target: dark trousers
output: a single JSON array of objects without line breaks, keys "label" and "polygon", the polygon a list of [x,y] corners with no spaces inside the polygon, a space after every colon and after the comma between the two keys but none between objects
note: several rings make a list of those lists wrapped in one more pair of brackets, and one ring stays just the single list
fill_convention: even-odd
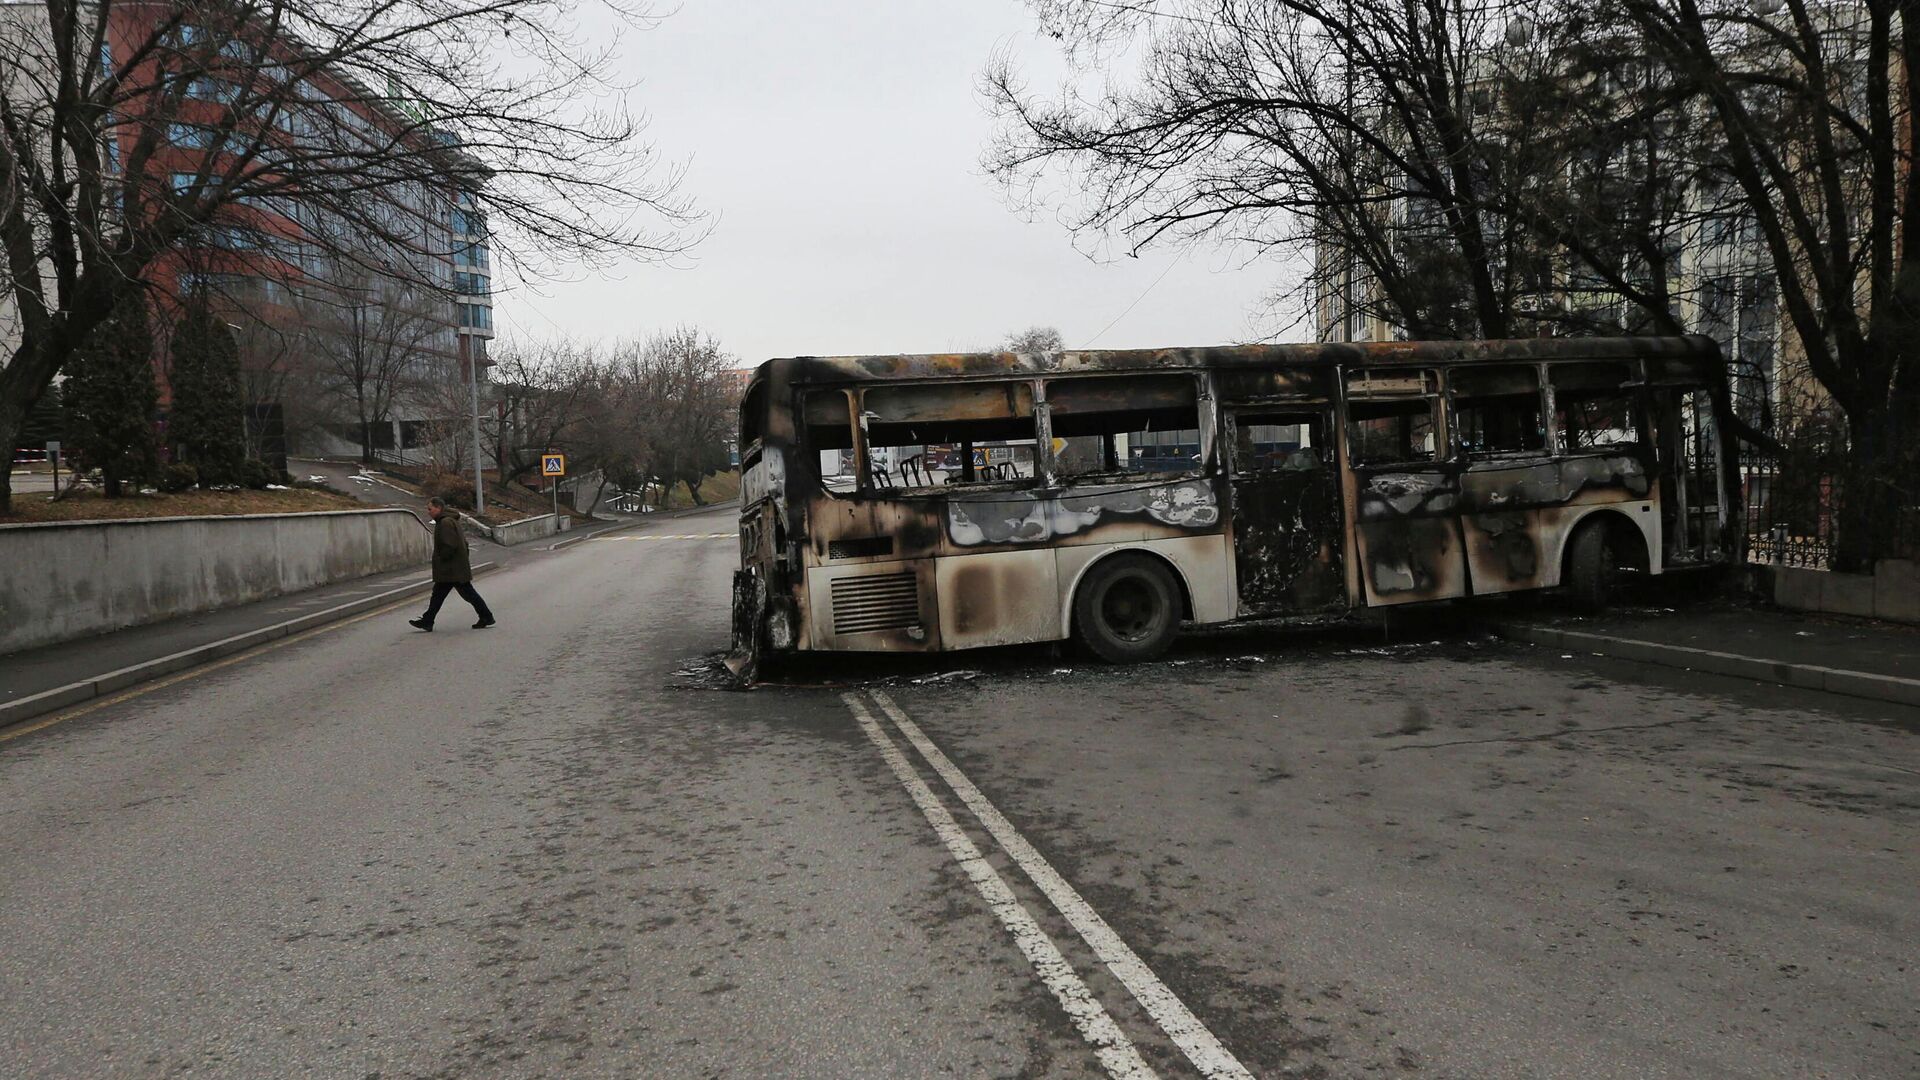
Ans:
[{"label": "dark trousers", "polygon": [[489,622],[494,621],[492,613],[482,598],[469,582],[434,582],[429,606],[422,618],[425,623],[430,626],[434,623],[436,616],[448,594],[455,591],[474,608],[481,621]]}]

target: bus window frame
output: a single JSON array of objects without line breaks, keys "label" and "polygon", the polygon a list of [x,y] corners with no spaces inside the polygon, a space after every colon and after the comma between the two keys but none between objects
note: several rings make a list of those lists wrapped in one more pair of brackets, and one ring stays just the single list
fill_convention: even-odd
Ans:
[{"label": "bus window frame", "polygon": [[[1445,403],[1445,365],[1429,364],[1409,367],[1374,368],[1370,367],[1344,367],[1338,374],[1338,401],[1342,464],[1350,471],[1372,470],[1405,471],[1434,468],[1454,460],[1450,419]],[[1429,426],[1433,447],[1424,457],[1361,462],[1355,454],[1360,442],[1352,407],[1356,400],[1352,384],[1354,378],[1406,374],[1410,372],[1422,376],[1422,390],[1418,393],[1379,393],[1360,396],[1358,401],[1410,401],[1423,398],[1428,405]]]},{"label": "bus window frame", "polygon": [[[1442,366],[1442,397],[1447,420],[1448,460],[1470,467],[1483,463],[1495,463],[1559,457],[1556,451],[1557,439],[1551,399],[1548,393],[1550,362],[1543,361],[1458,364]],[[1455,385],[1455,375],[1464,372],[1484,373],[1501,369],[1521,369],[1530,371],[1534,379],[1533,394],[1541,446],[1534,448],[1495,450],[1473,450],[1465,446],[1463,425],[1457,422],[1460,398]]]},{"label": "bus window frame", "polygon": [[[1658,441],[1655,429],[1658,421],[1648,399],[1649,386],[1644,362],[1637,359],[1590,359],[1568,358],[1544,362],[1543,392],[1550,453],[1555,459],[1603,456],[1630,456],[1652,463]],[[1577,448],[1566,437],[1560,421],[1561,407],[1555,373],[1584,366],[1591,367],[1618,367],[1625,371],[1627,378],[1616,385],[1620,396],[1626,401],[1633,426],[1634,439],[1616,443],[1600,443]]]},{"label": "bus window frame", "polygon": [[[1048,490],[1062,490],[1083,485],[1142,484],[1151,485],[1208,475],[1212,449],[1220,437],[1218,411],[1212,408],[1211,384],[1205,371],[1118,371],[1099,373],[1050,374],[1041,378],[1035,411],[1045,413],[1044,468],[1038,470],[1046,475]],[[1197,459],[1187,468],[1171,471],[1136,472],[1120,465],[1115,454],[1115,468],[1069,473],[1063,470],[1058,451],[1052,445],[1057,436],[1054,430],[1054,383],[1084,384],[1105,381],[1185,382],[1191,385],[1194,428],[1169,428],[1164,430],[1196,432]],[[1116,432],[1097,436],[1107,441],[1103,452],[1114,450]],[[1168,408],[1187,408],[1188,402],[1177,402]]]},{"label": "bus window frame", "polygon": [[[815,488],[821,494],[836,499],[921,499],[941,497],[951,492],[1020,491],[1051,485],[1047,470],[1050,466],[1043,424],[1043,389],[1039,377],[1002,378],[955,380],[920,380],[820,387],[807,391],[801,402],[800,440],[815,463]],[[958,387],[1026,387],[1028,414],[1014,413],[1013,420],[1030,419],[1033,425],[1034,474],[1007,480],[972,480],[919,487],[883,486],[876,484],[872,460],[872,435],[870,421],[874,415],[867,405],[866,394],[876,390],[894,392],[928,388]],[[821,394],[845,394],[849,412],[855,483],[851,490],[836,490],[827,486],[817,467],[819,449],[810,438],[813,426],[806,418],[806,399]],[[963,466],[963,476],[974,473],[970,461]]]}]

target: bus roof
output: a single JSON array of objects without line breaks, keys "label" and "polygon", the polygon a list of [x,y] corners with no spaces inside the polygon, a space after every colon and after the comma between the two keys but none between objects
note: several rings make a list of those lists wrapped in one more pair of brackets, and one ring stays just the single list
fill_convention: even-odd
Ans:
[{"label": "bus roof", "polygon": [[1717,344],[1709,337],[1695,335],[1678,337],[1540,338],[1492,340],[1305,343],[1211,347],[1114,350],[1070,350],[1055,354],[971,353],[846,356],[805,356],[767,360],[754,372],[752,384],[782,376],[788,385],[864,383],[871,381],[1024,377],[1121,371],[1194,370],[1281,365],[1341,365],[1351,367],[1427,364],[1666,358],[1719,364]]}]

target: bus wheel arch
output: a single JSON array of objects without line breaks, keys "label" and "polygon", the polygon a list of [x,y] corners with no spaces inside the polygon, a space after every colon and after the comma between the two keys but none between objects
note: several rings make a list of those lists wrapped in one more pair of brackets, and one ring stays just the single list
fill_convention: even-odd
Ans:
[{"label": "bus wheel arch", "polygon": [[1575,607],[1585,612],[1598,612],[1606,608],[1619,582],[1619,571],[1624,568],[1645,573],[1650,566],[1650,556],[1645,536],[1627,515],[1611,509],[1603,509],[1583,516],[1573,529],[1563,551],[1561,581]]},{"label": "bus wheel arch", "polygon": [[1069,605],[1068,635],[1094,656],[1111,664],[1150,660],[1165,652],[1178,632],[1180,623],[1192,617],[1192,598],[1185,576],[1174,562],[1156,551],[1131,547],[1104,555],[1085,567],[1074,584]]}]

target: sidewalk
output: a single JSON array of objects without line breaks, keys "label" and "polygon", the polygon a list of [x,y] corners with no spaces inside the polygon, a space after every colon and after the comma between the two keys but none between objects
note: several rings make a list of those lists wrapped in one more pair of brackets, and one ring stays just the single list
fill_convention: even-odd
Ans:
[{"label": "sidewalk", "polygon": [[[241,606],[153,623],[95,636],[0,656],[0,727],[236,652],[401,599],[424,593],[431,585],[427,568],[414,568],[274,597]],[[481,561],[476,569],[494,564]]]},{"label": "sidewalk", "polygon": [[1786,611],[1765,606],[1713,600],[1679,608],[1632,608],[1591,617],[1559,616],[1536,613],[1500,625],[1502,636],[1542,645],[1911,705],[1920,707],[1920,626]]},{"label": "sidewalk", "polygon": [[[265,599],[251,604],[178,618],[0,656],[0,728],[292,635],[425,593],[430,586],[428,567],[422,566]],[[533,543],[507,548],[479,538],[471,540],[475,574],[542,556],[591,538],[681,516],[688,512],[677,511],[635,517],[626,521],[588,523],[559,543]]]}]

